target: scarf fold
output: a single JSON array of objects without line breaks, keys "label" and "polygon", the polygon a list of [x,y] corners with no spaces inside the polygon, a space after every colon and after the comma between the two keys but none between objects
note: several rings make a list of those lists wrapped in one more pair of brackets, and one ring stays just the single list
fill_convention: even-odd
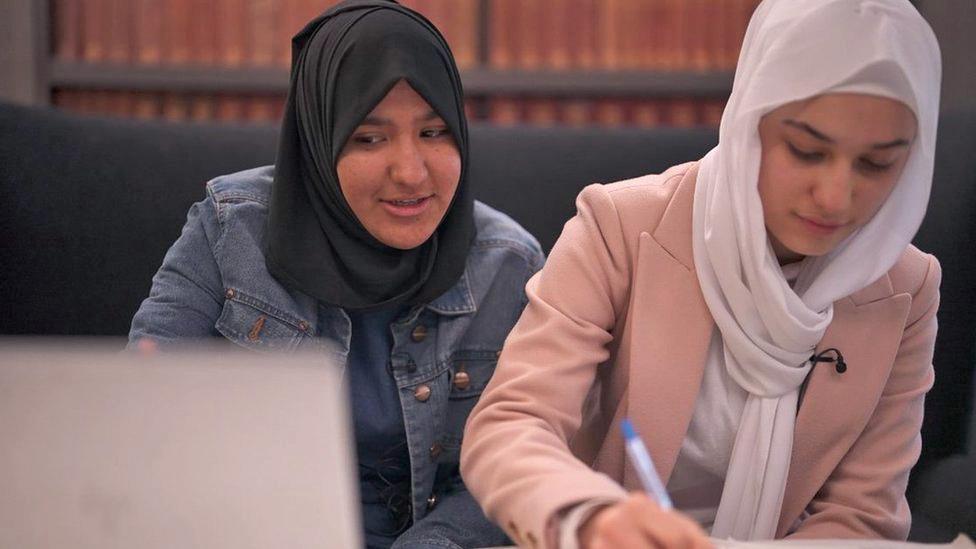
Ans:
[{"label": "scarf fold", "polygon": [[[427,303],[451,288],[461,277],[474,234],[473,201],[467,181],[468,137],[460,78],[451,51],[439,31],[422,16],[389,0],[348,0],[338,4],[315,19],[293,38],[291,80],[282,122],[264,246],[267,270],[282,283],[328,304],[356,310],[396,305]],[[335,166],[341,150],[360,123],[399,80],[406,80],[444,121],[452,133],[461,156],[461,176],[451,204],[435,233],[421,246],[408,250],[395,249],[378,241],[360,223],[341,192]]]},{"label": "scarf fold", "polygon": [[[810,358],[832,319],[832,303],[872,283],[890,269],[909,245],[924,216],[932,179],[941,70],[939,49],[932,30],[907,0],[764,0],[752,17],[740,55],[733,87],[720,127],[719,143],[700,163],[693,209],[693,246],[696,269],[707,305],[721,333],[721,366],[748,395],[736,435],[712,537],[745,540],[772,539],[776,534],[789,471],[800,386],[811,371]],[[900,179],[874,218],[826,256],[804,258],[792,289],[786,280],[767,237],[758,186],[761,150],[757,125],[763,115],[787,103],[838,92],[871,94],[895,99],[910,107],[918,122],[918,132]]]}]

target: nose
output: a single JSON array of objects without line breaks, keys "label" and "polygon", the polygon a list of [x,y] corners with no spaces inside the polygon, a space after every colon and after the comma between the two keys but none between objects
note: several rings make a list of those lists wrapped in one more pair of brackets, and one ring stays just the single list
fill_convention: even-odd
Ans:
[{"label": "nose", "polygon": [[424,182],[428,176],[426,161],[418,144],[412,139],[401,139],[392,149],[392,156],[389,168],[391,178],[395,183],[408,186],[415,186]]},{"label": "nose", "polygon": [[812,188],[813,200],[821,214],[829,218],[842,216],[851,206],[853,200],[854,184],[854,175],[848,167],[840,165],[835,165],[827,168],[820,173]]}]

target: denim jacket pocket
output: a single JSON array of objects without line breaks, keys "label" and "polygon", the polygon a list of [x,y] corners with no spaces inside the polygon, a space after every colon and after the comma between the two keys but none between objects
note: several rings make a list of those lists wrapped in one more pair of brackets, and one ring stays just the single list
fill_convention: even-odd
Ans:
[{"label": "denim jacket pocket", "polygon": [[296,349],[306,335],[309,326],[306,322],[290,318],[275,308],[237,290],[227,289],[225,293],[225,299],[221,314],[216,323],[216,329],[229,340],[248,349],[266,352],[292,351]]},{"label": "denim jacket pocket", "polygon": [[485,350],[463,350],[455,353],[452,359],[450,374],[450,391],[448,399],[445,427],[445,434],[442,440],[447,454],[452,454],[459,451],[462,440],[464,427],[468,416],[493,375],[497,361],[497,352]]}]

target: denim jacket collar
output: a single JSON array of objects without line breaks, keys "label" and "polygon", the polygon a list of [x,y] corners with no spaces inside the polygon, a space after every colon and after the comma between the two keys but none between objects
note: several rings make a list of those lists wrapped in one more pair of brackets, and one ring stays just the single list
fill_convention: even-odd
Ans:
[{"label": "denim jacket collar", "polygon": [[455,316],[473,313],[477,311],[476,303],[470,289],[468,281],[467,268],[457,283],[446,292],[426,305],[428,309],[439,314],[447,316]]}]

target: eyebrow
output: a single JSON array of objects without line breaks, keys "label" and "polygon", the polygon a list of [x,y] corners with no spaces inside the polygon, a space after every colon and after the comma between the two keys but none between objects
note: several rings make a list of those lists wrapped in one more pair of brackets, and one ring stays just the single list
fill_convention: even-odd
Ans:
[{"label": "eyebrow", "polygon": [[908,140],[900,138],[889,142],[876,144],[871,147],[874,149],[879,150],[883,150],[900,147],[906,147],[910,144]]},{"label": "eyebrow", "polygon": [[831,138],[804,122],[797,121],[792,119],[785,119],[782,124],[802,130],[819,140],[832,144],[836,142]]},{"label": "eyebrow", "polygon": [[[360,126],[366,125],[379,126],[388,126],[393,125],[392,119],[388,118],[371,115],[367,115],[360,124]],[[440,118],[440,116],[435,111],[431,110],[424,115],[417,118],[416,120],[422,122],[426,122]]]},{"label": "eyebrow", "polygon": [[[831,144],[836,143],[834,139],[821,132],[815,128],[804,122],[798,121],[791,119],[785,119],[782,124],[802,130],[819,140]],[[871,149],[880,150],[884,150],[894,148],[907,146],[910,144],[908,140],[903,138],[899,138],[888,142],[873,144]]]}]

